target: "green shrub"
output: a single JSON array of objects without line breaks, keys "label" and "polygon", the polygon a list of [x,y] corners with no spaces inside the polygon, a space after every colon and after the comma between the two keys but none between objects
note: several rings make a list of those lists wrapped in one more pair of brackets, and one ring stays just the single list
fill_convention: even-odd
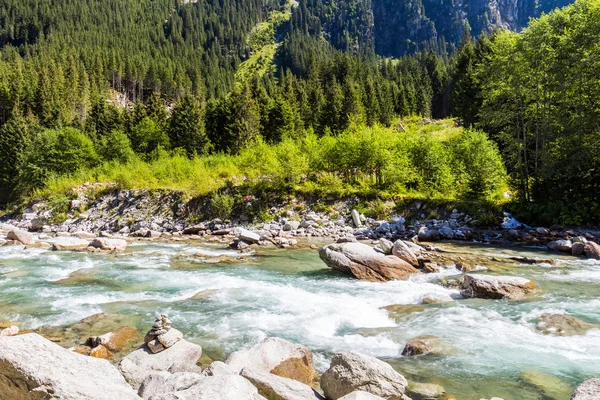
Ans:
[{"label": "green shrub", "polygon": [[214,218],[229,219],[232,213],[234,202],[234,198],[226,194],[215,194],[211,199],[210,204],[211,216]]},{"label": "green shrub", "polygon": [[131,143],[126,134],[121,131],[116,130],[101,139],[99,153],[106,161],[117,161],[123,163],[131,161],[135,156],[135,154],[131,147]]}]

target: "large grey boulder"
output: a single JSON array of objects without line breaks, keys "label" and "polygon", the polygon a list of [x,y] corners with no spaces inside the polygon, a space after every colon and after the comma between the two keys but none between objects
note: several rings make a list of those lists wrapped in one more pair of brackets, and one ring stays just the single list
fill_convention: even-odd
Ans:
[{"label": "large grey boulder", "polygon": [[391,400],[402,400],[408,383],[406,379],[388,364],[373,357],[354,352],[344,352],[333,357],[329,369],[321,376],[321,387],[328,399],[336,400],[355,391],[361,390]]},{"label": "large grey boulder", "polygon": [[560,240],[552,241],[547,244],[547,246],[550,250],[568,253],[571,253],[572,249],[572,244],[571,240],[566,240],[562,239]]},{"label": "large grey boulder", "polygon": [[153,396],[169,394],[170,393],[185,390],[198,383],[206,376],[191,372],[184,372],[172,373],[164,371],[151,372],[146,378],[145,378],[138,391],[139,396],[145,399],[147,399]]},{"label": "large grey boulder", "polygon": [[205,377],[197,383],[186,389],[165,394],[151,396],[148,400],[264,400],[264,398],[258,394],[258,390],[246,379],[238,375],[225,375],[219,376]]},{"label": "large grey boulder", "polygon": [[122,239],[114,239],[101,237],[93,240],[90,244],[90,246],[104,250],[115,251],[121,251],[125,250],[127,246],[127,242]]},{"label": "large grey boulder", "polygon": [[509,299],[520,299],[531,293],[535,290],[536,286],[533,282],[524,278],[507,276],[475,275],[467,274],[464,277],[461,287],[461,295],[466,298]]},{"label": "large grey boulder", "polygon": [[34,238],[32,234],[28,232],[20,230],[10,230],[7,235],[7,239],[12,240],[18,241],[24,245],[29,245],[33,243],[34,242]]},{"label": "large grey boulder", "polygon": [[107,361],[74,353],[34,333],[10,337],[0,337],[0,398],[14,400],[47,399],[65,399],[134,400],[139,398],[133,389],[129,386],[116,368]]},{"label": "large grey boulder", "polygon": [[401,240],[397,240],[394,244],[392,250],[392,254],[397,257],[405,261],[414,267],[419,267],[419,263],[417,255],[409,245],[405,241]]},{"label": "large grey boulder", "polygon": [[356,242],[358,243],[336,243],[325,246],[319,251],[320,258],[331,268],[342,272],[360,279],[371,281],[379,281],[400,280],[407,279],[410,275],[419,271],[407,262],[393,255],[387,256],[365,244]]},{"label": "large grey boulder", "polygon": [[240,375],[249,380],[258,390],[260,394],[270,400],[324,400],[324,398],[309,386],[305,384],[292,379],[282,377],[266,372],[250,368],[245,368],[241,371]]},{"label": "large grey boulder", "polygon": [[339,400],[386,400],[383,398],[364,391],[355,391],[338,399]]},{"label": "large grey boulder", "polygon": [[440,240],[440,234],[438,230],[433,228],[428,228],[424,226],[419,229],[418,233],[418,237],[419,241],[424,242],[430,242]]},{"label": "large grey boulder", "polygon": [[89,242],[87,240],[74,237],[58,237],[53,243],[52,249],[55,250],[79,251],[84,250],[89,246]]},{"label": "large grey boulder", "polygon": [[585,381],[574,391],[571,397],[571,400],[596,400],[600,399],[600,378],[594,378]]},{"label": "large grey boulder", "polygon": [[260,343],[248,349],[239,351],[233,353],[227,358],[226,363],[236,373],[240,373],[242,369],[247,367],[268,372],[286,378],[293,379],[306,384],[311,384],[314,376],[313,358],[312,353],[307,347],[278,338],[273,337],[266,339]]},{"label": "large grey boulder", "polygon": [[150,373],[157,371],[166,371],[171,373],[182,372],[190,372],[201,373],[201,369],[196,364],[202,355],[202,348],[198,345],[185,341],[187,340],[181,339],[172,346],[165,350],[155,354],[145,345],[142,346],[128,355],[119,363],[118,367],[125,379],[137,390]]}]

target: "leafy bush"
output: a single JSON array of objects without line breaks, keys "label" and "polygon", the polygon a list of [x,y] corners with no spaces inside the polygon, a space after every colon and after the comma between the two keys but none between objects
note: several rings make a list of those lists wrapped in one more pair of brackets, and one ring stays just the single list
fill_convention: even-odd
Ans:
[{"label": "leafy bush", "polygon": [[99,152],[104,159],[108,161],[117,161],[123,163],[129,162],[135,157],[135,153],[131,147],[131,143],[127,135],[121,131],[116,130],[101,139],[101,142]]},{"label": "leafy bush", "polygon": [[212,217],[216,218],[227,219],[231,217],[232,212],[234,203],[234,198],[226,194],[216,194],[211,198],[210,205],[211,213]]}]

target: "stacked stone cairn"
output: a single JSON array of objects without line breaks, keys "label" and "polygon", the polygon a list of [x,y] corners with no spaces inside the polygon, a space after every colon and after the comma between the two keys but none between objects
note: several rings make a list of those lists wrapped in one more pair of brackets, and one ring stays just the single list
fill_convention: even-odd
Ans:
[{"label": "stacked stone cairn", "polygon": [[152,353],[158,353],[172,346],[183,338],[183,334],[179,331],[173,328],[172,327],[172,323],[169,319],[167,314],[162,314],[157,316],[151,330],[145,335],[144,341]]}]

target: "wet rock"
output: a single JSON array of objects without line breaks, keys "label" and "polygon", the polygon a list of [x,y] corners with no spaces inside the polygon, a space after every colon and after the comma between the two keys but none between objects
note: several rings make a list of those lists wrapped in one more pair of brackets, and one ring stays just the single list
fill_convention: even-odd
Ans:
[{"label": "wet rock", "polygon": [[589,241],[585,244],[584,249],[585,255],[589,258],[600,260],[600,245],[594,242]]},{"label": "wet rock", "polygon": [[571,254],[574,256],[580,256],[584,254],[585,248],[585,243],[581,242],[574,242],[571,249]]},{"label": "wet rock", "polygon": [[229,375],[236,374],[226,363],[219,361],[213,361],[202,373],[203,375],[208,376]]},{"label": "wet rock", "polygon": [[469,272],[475,269],[475,267],[471,264],[461,261],[457,261],[456,263],[455,261],[455,266],[459,271],[464,272]]},{"label": "wet rock", "polygon": [[360,390],[391,400],[402,400],[408,383],[405,378],[397,372],[388,364],[373,357],[354,352],[344,352],[333,357],[329,369],[321,376],[321,386],[327,398],[332,399],[337,399],[353,392]]},{"label": "wet rock", "polygon": [[25,246],[25,249],[51,249],[52,247],[52,245],[46,242],[36,242],[38,243],[33,243]]},{"label": "wet rock", "polygon": [[435,273],[440,271],[440,267],[438,264],[431,262],[426,262],[424,263],[423,264],[422,271],[426,273]]},{"label": "wet rock", "polygon": [[392,250],[392,254],[397,257],[405,261],[414,267],[419,267],[419,262],[417,256],[408,244],[402,240],[397,240],[394,244]]},{"label": "wet rock", "polygon": [[89,356],[91,352],[92,348],[90,346],[84,345],[78,345],[69,349],[69,350],[82,355]]},{"label": "wet rock", "polygon": [[104,250],[113,251],[121,251],[125,250],[127,246],[127,242],[122,239],[114,239],[102,237],[101,238],[97,238],[93,240],[90,244],[90,246]]},{"label": "wet rock", "polygon": [[198,292],[188,299],[189,300],[203,300],[207,299],[217,292],[217,290],[215,289],[207,289],[199,292]]},{"label": "wet rock", "polygon": [[389,305],[380,308],[386,310],[391,318],[398,322],[399,321],[416,312],[421,312],[425,310],[427,306],[421,305]]},{"label": "wet rock", "polygon": [[175,392],[181,391],[187,389],[192,386],[199,383],[205,377],[196,373],[188,372],[171,373],[163,371],[157,371],[149,374],[142,383],[138,391],[139,396],[145,399],[155,396],[160,396]]},{"label": "wet rock", "polygon": [[405,261],[395,256],[388,256],[376,251],[370,246],[360,243],[338,243],[325,246],[319,252],[320,257],[329,267],[360,279],[371,281],[385,281],[401,279],[407,279],[410,274],[419,272],[417,269]]},{"label": "wet rock", "polygon": [[7,399],[97,399],[100,393],[104,399],[135,400],[139,398],[135,392],[125,381],[117,369],[105,360],[80,355],[63,348],[34,333],[0,338],[0,397]]},{"label": "wet rock", "polygon": [[403,349],[401,354],[404,356],[410,356],[430,354],[442,355],[451,353],[451,349],[446,345],[443,342],[439,337],[431,335],[423,335],[409,340]]},{"label": "wet rock", "polygon": [[263,371],[250,368],[244,368],[239,374],[248,380],[258,389],[258,393],[270,400],[324,400],[324,398],[315,391],[308,385],[289,378],[285,378]]},{"label": "wet rock", "polygon": [[507,276],[475,275],[468,274],[463,277],[463,282],[461,286],[461,295],[466,298],[508,299],[520,299],[531,293],[535,290],[536,286],[533,282],[524,278]]},{"label": "wet rock", "polygon": [[24,245],[29,245],[33,243],[34,242],[34,238],[32,234],[28,232],[20,230],[12,230],[8,232],[7,237],[8,240],[13,240],[19,242]]},{"label": "wet rock", "polygon": [[124,348],[128,342],[139,339],[140,336],[136,328],[129,326],[123,326],[112,332],[107,333],[100,336],[92,337],[88,339],[89,344],[93,347],[100,345],[102,345],[111,351],[118,351]]},{"label": "wet rock", "polygon": [[18,334],[19,333],[19,329],[16,325],[12,325],[0,330],[0,336],[14,336]]},{"label": "wet rock", "polygon": [[547,246],[550,250],[568,253],[571,253],[572,246],[572,242],[569,240],[558,240],[547,243]]},{"label": "wet rock", "polygon": [[247,367],[271,373],[286,378],[290,378],[309,385],[311,384],[314,376],[314,372],[312,352],[307,347],[289,342],[279,338],[273,337],[264,340],[260,343],[246,350],[237,351],[233,353],[227,358],[226,362],[232,370],[238,373],[243,369]]},{"label": "wet rock", "polygon": [[573,393],[570,400],[598,400],[600,397],[600,378],[595,378],[584,381],[581,385],[580,384],[577,388]]},{"label": "wet rock", "polygon": [[200,369],[196,364],[202,355],[202,348],[199,346],[181,339],[171,347],[155,354],[149,349],[147,345],[142,346],[128,355],[119,363],[118,367],[125,378],[136,390],[150,373],[157,371],[165,371],[173,373],[178,372],[190,372],[201,373]]},{"label": "wet rock", "polygon": [[424,304],[436,304],[448,302],[452,302],[453,300],[449,295],[445,294],[433,294],[431,295],[427,295],[423,297],[422,302]]},{"label": "wet rock", "polygon": [[413,400],[431,400],[446,399],[446,395],[445,391],[443,387],[439,385],[431,383],[426,383],[410,382],[407,389],[407,395]]},{"label": "wet rock", "polygon": [[355,391],[338,399],[339,400],[386,400],[383,398],[364,391]]},{"label": "wet rock", "polygon": [[547,313],[540,316],[537,323],[537,329],[546,334],[551,334],[561,336],[581,335],[591,329],[600,329],[600,325],[591,324],[566,314],[553,314]]},{"label": "wet rock", "polygon": [[114,358],[112,352],[108,350],[105,346],[101,345],[97,345],[97,346],[91,349],[89,355],[89,356],[97,358],[105,359],[109,360]]},{"label": "wet rock", "polygon": [[555,260],[551,259],[541,259],[516,256],[518,257],[509,257],[510,260],[516,261],[525,264],[546,264],[555,265]]},{"label": "wet rock", "polygon": [[151,396],[150,400],[266,400],[258,394],[258,390],[246,379],[238,375],[220,376],[206,377],[188,388],[162,395]]},{"label": "wet rock", "polygon": [[429,242],[436,241],[440,240],[440,234],[438,230],[432,228],[422,227],[421,227],[418,232],[418,240],[424,242]]},{"label": "wet rock", "polygon": [[89,245],[88,240],[72,237],[60,237],[54,240],[52,249],[59,251],[78,251],[85,250]]},{"label": "wet rock", "polygon": [[561,400],[569,398],[570,395],[574,389],[569,384],[556,377],[540,371],[530,370],[522,373],[520,377],[522,381],[529,385],[534,387],[543,394],[545,399]]}]

